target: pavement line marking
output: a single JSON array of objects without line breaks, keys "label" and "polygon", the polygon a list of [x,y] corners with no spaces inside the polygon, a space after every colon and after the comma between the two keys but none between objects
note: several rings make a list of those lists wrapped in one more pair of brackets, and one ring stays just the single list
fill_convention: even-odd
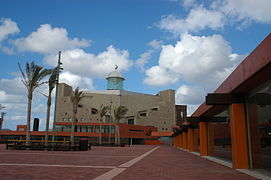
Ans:
[{"label": "pavement line marking", "polygon": [[121,173],[129,167],[136,163],[151,153],[155,150],[159,148],[161,146],[158,146],[145,153],[127,162],[122,164],[116,168],[113,169],[95,178],[94,180],[110,180],[114,177],[120,174]]},{"label": "pavement line marking", "polygon": [[99,176],[92,180],[110,180],[114,177],[121,173],[125,170],[127,169],[125,168],[115,168]]},{"label": "pavement line marking", "polygon": [[137,157],[125,163],[124,163],[117,167],[123,168],[127,168],[131,166],[139,161],[151,153],[155,150],[159,148],[161,146],[158,146],[149,151],[145,153],[144,154]]},{"label": "pavement line marking", "polygon": [[32,166],[47,167],[68,167],[83,168],[103,168],[114,169],[117,167],[115,166],[92,166],[76,165],[58,165],[42,164],[26,164],[10,163],[0,163],[0,166]]}]

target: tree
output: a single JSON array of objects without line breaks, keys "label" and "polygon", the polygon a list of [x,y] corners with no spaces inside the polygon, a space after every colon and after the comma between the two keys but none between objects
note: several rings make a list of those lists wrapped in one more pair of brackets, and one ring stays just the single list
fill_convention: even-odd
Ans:
[{"label": "tree", "polygon": [[51,94],[56,85],[57,73],[58,73],[57,68],[57,67],[51,70],[51,72],[50,79],[49,77],[48,84],[48,90],[49,90],[47,98],[47,108],[46,121],[45,138],[45,143],[47,146],[48,142],[48,136],[49,126],[50,116],[51,100]]},{"label": "tree", "polygon": [[102,125],[103,117],[106,116],[109,111],[110,107],[109,109],[109,106],[104,106],[103,103],[100,107],[99,113],[100,117],[100,126],[99,130],[100,128],[99,133],[99,143],[101,146],[102,137],[102,133],[101,131],[102,127],[101,129]]},{"label": "tree", "polygon": [[76,116],[78,109],[78,105],[83,96],[82,95],[83,91],[79,91],[79,90],[78,86],[73,93],[71,99],[73,106],[73,116],[72,121],[71,134],[70,141],[72,142],[72,146],[74,146],[74,140],[75,128],[75,124],[77,120],[76,121]]},{"label": "tree", "polygon": [[115,109],[114,110],[115,126],[115,145],[120,145],[120,134],[119,125],[120,121],[126,114],[128,110],[127,107],[123,106],[120,106]]},{"label": "tree", "polygon": [[34,61],[29,64],[27,61],[25,68],[25,72],[23,72],[23,71],[19,63],[18,62],[19,69],[22,75],[23,79],[21,80],[24,85],[26,86],[27,90],[28,103],[27,110],[27,123],[26,140],[28,144],[30,140],[30,131],[31,115],[31,111],[33,94],[34,90],[41,85],[45,83],[46,82],[41,82],[42,79],[49,74],[50,74],[51,71],[47,69],[43,69],[43,67],[41,66],[36,65]]}]

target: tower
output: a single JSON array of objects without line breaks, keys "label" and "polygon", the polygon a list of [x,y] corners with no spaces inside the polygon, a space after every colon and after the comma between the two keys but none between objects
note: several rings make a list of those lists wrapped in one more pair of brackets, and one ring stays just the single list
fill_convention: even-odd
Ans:
[{"label": "tower", "polygon": [[117,71],[118,66],[116,64],[115,71],[113,71],[108,75],[106,79],[107,79],[107,90],[123,90],[123,81],[126,79],[118,72]]}]

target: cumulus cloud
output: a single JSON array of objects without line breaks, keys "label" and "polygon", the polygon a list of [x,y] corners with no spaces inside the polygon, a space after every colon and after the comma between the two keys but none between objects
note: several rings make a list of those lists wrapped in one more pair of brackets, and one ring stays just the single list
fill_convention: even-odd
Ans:
[{"label": "cumulus cloud", "polygon": [[0,89],[11,94],[24,94],[26,93],[26,89],[22,82],[21,81],[22,78],[20,77],[16,77],[12,79],[10,79],[4,78],[0,79],[0,87],[1,87]]},{"label": "cumulus cloud", "polygon": [[92,79],[89,78],[76,75],[69,72],[64,72],[60,74],[59,82],[61,83],[65,83],[73,87],[74,88],[79,87],[81,91],[82,90],[92,90],[94,89]]},{"label": "cumulus cloud", "polygon": [[217,30],[222,29],[225,25],[235,26],[238,30],[247,26],[252,22],[267,23],[271,23],[271,11],[269,10],[271,5],[271,0],[261,0],[257,1],[253,0],[216,0],[209,3],[203,3],[199,4],[193,0],[184,0],[182,4],[184,8],[189,10],[188,14],[185,18],[181,18],[175,15],[171,14],[163,16],[161,20],[157,26],[161,29],[173,33],[176,37],[183,33],[192,33],[207,29]]},{"label": "cumulus cloud", "polygon": [[0,41],[1,41],[8,37],[9,35],[14,34],[20,32],[20,31],[16,23],[17,22],[15,22],[8,18],[1,18],[0,21]]},{"label": "cumulus cloud", "polygon": [[[196,83],[204,85],[208,82],[208,86],[210,89],[215,87],[224,80],[225,76],[229,73],[231,69],[239,63],[241,59],[239,55],[233,54],[228,42],[220,35],[206,36],[193,36],[188,34],[184,34],[181,39],[181,41],[178,41],[175,46],[169,45],[162,46],[162,50],[160,54],[159,61],[159,66],[155,66],[147,70],[146,73],[147,77],[144,82],[151,85],[155,85],[151,82],[158,80],[153,78],[160,77],[160,82],[156,85],[166,85],[177,82],[177,80],[181,78],[191,83]],[[216,78],[211,78],[211,76],[216,76]]]},{"label": "cumulus cloud", "polygon": [[146,78],[144,79],[144,83],[154,86],[163,86],[180,82],[187,84],[185,85],[181,85],[176,91],[176,95],[175,99],[177,104],[187,104],[190,115],[204,100],[205,95],[210,92],[213,92],[243,59],[246,55],[240,55],[233,53],[229,44],[221,35],[203,36],[195,36],[188,34],[183,34],[180,40],[174,45],[164,45],[162,48],[159,59],[159,64],[150,68],[151,69],[146,70]]},{"label": "cumulus cloud", "polygon": [[269,0],[256,0],[258,1],[252,0],[224,0],[221,6],[219,3],[220,9],[220,10],[226,14],[228,16],[235,18],[235,20],[239,21],[246,20],[251,20],[262,23],[271,23],[271,13],[270,9],[271,5],[271,1]]},{"label": "cumulus cloud", "polygon": [[175,73],[171,71],[166,69],[159,66],[154,66],[152,67],[146,71],[146,73],[147,77],[144,79],[144,83],[149,85],[156,86],[163,86],[168,84],[172,84],[176,83],[179,79],[179,76]]},{"label": "cumulus cloud", "polygon": [[20,95],[8,94],[4,91],[0,90],[0,102],[3,103],[21,103],[25,102],[25,100],[24,96]]},{"label": "cumulus cloud", "polygon": [[18,39],[12,42],[17,47],[19,51],[29,51],[41,53],[46,54],[54,53],[60,50],[74,49],[75,48],[82,47],[86,47],[90,45],[90,41],[83,39],[74,38],[72,39],[68,37],[68,32],[63,28],[52,28],[50,24],[43,24],[35,31],[29,34],[27,37]]},{"label": "cumulus cloud", "polygon": [[[63,63],[63,67],[65,70],[77,75],[79,75],[91,78],[104,78],[114,69],[115,65],[118,65],[118,71],[127,71],[132,64],[132,62],[129,58],[129,52],[125,50],[120,50],[110,45],[105,51],[100,53],[96,55],[91,53],[88,53],[81,49],[75,49],[71,50],[63,51],[61,60]],[[49,65],[54,66],[56,65],[57,55],[52,55],[45,57],[44,62]]]},{"label": "cumulus cloud", "polygon": [[145,52],[141,54],[140,54],[139,58],[135,61],[135,65],[142,71],[144,71],[145,70],[144,65],[145,67],[145,63],[146,65],[153,54],[154,53],[158,50],[161,49],[163,41],[159,40],[160,41],[156,40],[154,40],[148,43],[148,45],[152,48],[150,49]]},{"label": "cumulus cloud", "polygon": [[175,35],[178,35],[183,33],[192,32],[196,32],[200,30],[202,30],[206,28],[215,29],[223,28],[224,24],[224,18],[222,13],[214,10],[209,10],[203,7],[198,7],[191,9],[188,15],[185,19],[179,18],[174,15],[167,15],[163,17],[158,26],[160,28],[163,30],[169,31]]},{"label": "cumulus cloud", "polygon": [[176,103],[179,104],[193,104],[193,105],[202,103],[204,100],[205,94],[206,96],[206,91],[201,87],[200,86],[196,86],[182,85],[176,91]]}]

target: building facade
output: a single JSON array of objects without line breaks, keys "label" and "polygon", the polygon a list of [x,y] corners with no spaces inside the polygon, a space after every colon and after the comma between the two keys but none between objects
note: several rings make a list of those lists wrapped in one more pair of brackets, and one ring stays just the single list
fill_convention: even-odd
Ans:
[{"label": "building facade", "polygon": [[190,151],[199,151],[201,156],[212,156],[224,159],[232,164],[232,168],[245,169],[249,168],[254,169],[259,169],[271,172],[271,34],[269,34],[240,64],[218,88],[213,93],[207,94],[205,101],[188,119],[189,123],[184,125],[189,131],[182,131],[174,140],[175,145]]},{"label": "building facade", "polygon": [[[176,125],[175,94],[175,90],[170,90],[160,91],[158,94],[154,95],[140,93],[123,90],[123,81],[124,79],[118,71],[112,71],[107,78],[107,90],[89,91],[83,91],[83,97],[80,101],[77,116],[77,123],[99,123],[100,121],[99,110],[102,105],[110,107],[110,110],[107,116],[101,121],[104,123],[114,123],[114,109],[120,106],[124,106],[128,108],[128,111],[125,118],[121,119],[120,123],[157,127],[158,131],[172,131],[172,127]],[[72,87],[64,83],[60,83],[58,89],[58,93],[56,107],[56,119],[58,131],[69,131],[70,127],[61,125],[58,123],[71,122],[72,118],[72,105],[71,98],[73,91]]]}]

